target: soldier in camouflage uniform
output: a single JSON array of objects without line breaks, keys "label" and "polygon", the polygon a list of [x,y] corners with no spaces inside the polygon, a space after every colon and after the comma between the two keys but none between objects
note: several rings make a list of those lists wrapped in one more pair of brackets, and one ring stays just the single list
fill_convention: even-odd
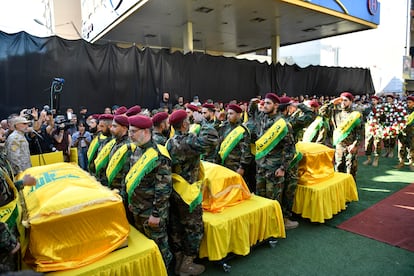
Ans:
[{"label": "soldier in camouflage uniform", "polygon": [[[202,115],[204,118],[201,124],[202,127],[206,126],[212,128],[213,128],[218,131],[220,124],[221,124],[219,120],[215,117],[215,108],[214,104],[206,103],[202,105]],[[217,158],[217,153],[215,147],[213,150],[213,148],[202,154],[201,159],[202,157],[202,160],[210,162],[215,163]]]},{"label": "soldier in camouflage uniform", "polygon": [[[278,106],[280,102],[279,97],[273,93],[267,93],[265,97],[263,112],[258,112],[257,107],[257,101],[252,101],[250,107],[249,113],[250,117],[249,120],[253,120],[256,124],[252,134],[252,140],[256,140],[256,162],[257,166],[256,177],[256,191],[258,195],[277,200],[281,204],[286,229],[292,229],[298,227],[298,222],[290,220],[292,213],[292,209],[294,197],[294,191],[288,190],[285,184],[285,177],[290,164],[294,157],[295,153],[295,143],[292,128],[277,111]],[[267,133],[280,119],[286,123],[286,133],[277,144],[270,147],[268,153],[261,157],[258,154],[257,140]]]},{"label": "soldier in camouflage uniform", "polygon": [[399,163],[395,168],[399,169],[403,168],[405,165],[404,161],[408,153],[409,166],[412,171],[414,171],[414,113],[414,95],[412,95],[407,97],[406,102],[407,100],[407,112],[408,116],[407,123],[405,127],[399,135],[398,140],[399,138],[398,147],[398,153]]},{"label": "soldier in camouflage uniform", "polygon": [[[244,176],[246,171],[252,162],[253,158],[250,147],[251,139],[249,130],[242,124],[241,119],[242,109],[238,105],[234,104],[229,104],[227,108],[227,120],[220,126],[219,133],[219,148],[224,146],[223,143],[225,141],[229,143],[238,143],[234,145],[231,150],[229,147],[229,152],[224,155],[225,159],[223,161],[224,148],[223,151],[219,149],[219,153],[217,156],[217,163],[222,165],[236,172],[242,176]],[[240,133],[237,138],[234,134],[233,136],[235,140],[233,141],[225,140],[226,137],[229,137],[229,134],[239,126]]]},{"label": "soldier in camouflage uniform", "polygon": [[166,142],[169,136],[169,132],[170,126],[168,120],[168,113],[164,112],[159,112],[152,117],[153,126],[152,136],[152,140],[157,144],[165,145]]},{"label": "soldier in camouflage uniform", "polygon": [[31,167],[30,153],[29,144],[26,138],[25,134],[28,130],[28,128],[30,121],[23,117],[18,116],[18,117],[13,118],[12,122],[14,126],[14,130],[7,138],[5,145],[7,158],[11,164],[14,172],[16,175],[26,169]]},{"label": "soldier in camouflage uniform", "polygon": [[[169,247],[167,229],[169,217],[169,200],[172,190],[171,167],[171,161],[165,153],[167,152],[163,146],[157,145],[152,139],[151,131],[152,123],[151,118],[141,115],[138,115],[129,117],[130,127],[129,134],[132,141],[138,147],[131,159],[131,170],[134,170],[134,166],[137,162],[141,162],[140,158],[150,149],[155,150],[157,155],[156,163],[151,166],[152,169],[145,174],[135,185],[129,186],[130,180],[132,184],[132,172],[128,173],[126,179],[128,187],[128,193],[129,207],[134,216],[134,224],[137,229],[149,238],[154,240],[157,244],[163,257],[167,269],[173,257]],[[160,152],[163,148],[166,152]]]},{"label": "soldier in camouflage uniform", "polygon": [[[343,92],[339,97],[322,106],[320,110],[321,117],[322,116],[330,119],[334,128],[334,139],[333,143],[335,147],[335,171],[340,172],[348,173],[353,175],[354,179],[356,179],[357,167],[357,160],[358,148],[362,138],[362,128],[361,119],[356,119],[362,116],[358,111],[354,111],[352,108],[353,95],[348,92]],[[345,133],[341,133],[340,130],[344,128],[345,125],[353,126]],[[338,136],[343,138],[335,142],[335,132],[339,133]],[[341,104],[339,108],[335,108],[337,104]],[[354,120],[352,119],[355,114]]]},{"label": "soldier in camouflage uniform", "polygon": [[[19,233],[17,229],[17,223],[20,223],[16,220],[18,212],[17,206],[11,206],[7,207],[16,197],[15,191],[12,186],[16,187],[17,190],[21,190],[24,186],[35,185],[37,180],[29,175],[25,175],[22,180],[17,181],[13,183],[13,172],[10,164],[7,160],[4,154],[0,153],[0,274],[10,271],[16,271],[19,267],[18,261],[19,259],[19,253],[20,245],[18,240],[19,236]],[[11,213],[7,220],[6,216]]]},{"label": "soldier in camouflage uniform", "polygon": [[[182,275],[200,275],[204,270],[204,266],[196,264],[192,261],[198,256],[200,245],[203,235],[202,207],[200,201],[191,212],[189,206],[183,199],[180,194],[173,189],[170,200],[171,205],[170,214],[170,238],[171,248],[176,258],[176,266],[175,271],[177,274],[182,273]],[[172,159],[172,172],[180,176],[192,186],[200,180],[200,155],[206,152],[214,150],[218,143],[218,135],[216,130],[211,126],[207,124],[203,125],[198,136],[188,132],[190,124],[186,111],[178,110],[172,113],[169,118],[170,124],[175,128],[175,134],[167,143],[167,147]]]},{"label": "soldier in camouflage uniform", "polygon": [[[381,100],[376,96],[371,96],[371,103],[369,107],[365,109],[364,114],[366,119],[365,128],[365,155],[367,156],[367,160],[362,163],[365,165],[369,165],[372,161],[372,166],[377,167],[379,161],[379,157],[381,153],[381,146],[382,140],[380,136],[375,132],[379,132],[380,125],[381,121],[379,100]],[[373,151],[374,147],[374,161],[371,160],[371,155]]]},{"label": "soldier in camouflage uniform", "polygon": [[88,169],[91,175],[96,175],[96,170],[94,161],[100,151],[112,138],[110,130],[113,118],[113,115],[109,114],[101,114],[98,119],[99,121],[97,128],[97,132],[94,138],[91,142],[87,153],[88,159]]},{"label": "soldier in camouflage uniform", "polygon": [[[280,112],[283,118],[289,123],[292,128],[295,144],[303,137],[304,128],[308,127],[315,117],[311,109],[303,103],[296,104],[292,101],[290,97],[284,96],[286,97],[280,97],[280,103],[278,107],[278,112]],[[298,163],[300,160],[297,155],[297,152],[295,156],[287,168],[284,179],[284,190],[286,195],[286,212],[289,217],[292,215],[292,212],[296,189],[297,189],[298,177]]]}]

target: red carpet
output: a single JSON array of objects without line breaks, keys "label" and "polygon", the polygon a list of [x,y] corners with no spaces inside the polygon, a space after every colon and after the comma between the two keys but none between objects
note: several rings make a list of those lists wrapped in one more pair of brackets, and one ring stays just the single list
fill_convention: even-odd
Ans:
[{"label": "red carpet", "polygon": [[414,183],[406,187],[374,205],[339,225],[338,228],[358,234],[383,242],[412,251],[414,252]]}]

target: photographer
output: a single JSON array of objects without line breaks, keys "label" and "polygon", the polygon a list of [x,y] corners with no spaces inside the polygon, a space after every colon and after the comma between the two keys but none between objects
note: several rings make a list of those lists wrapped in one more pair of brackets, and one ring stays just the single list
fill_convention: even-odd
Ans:
[{"label": "photographer", "polygon": [[51,134],[54,128],[54,122],[52,113],[48,110],[42,110],[39,115],[36,109],[35,111],[31,111],[30,116],[24,116],[27,118],[32,118],[32,125],[29,129],[27,134],[27,138],[29,142],[30,152],[32,155],[39,154],[48,153],[56,150],[53,144],[53,140]]},{"label": "photographer", "polygon": [[85,121],[81,120],[77,123],[77,127],[78,131],[75,132],[72,137],[73,143],[72,141],[72,146],[77,148],[78,154],[78,165],[83,169],[86,171],[88,170],[88,165],[87,152],[92,138],[91,134],[87,131],[86,132],[86,127],[87,125]]},{"label": "photographer", "polygon": [[65,119],[60,116],[57,116],[55,120],[56,128],[52,133],[52,136],[54,140],[54,146],[58,151],[62,151],[63,153],[65,163],[70,161],[70,150],[72,143],[72,138],[68,130],[67,131],[67,126],[65,123]]}]

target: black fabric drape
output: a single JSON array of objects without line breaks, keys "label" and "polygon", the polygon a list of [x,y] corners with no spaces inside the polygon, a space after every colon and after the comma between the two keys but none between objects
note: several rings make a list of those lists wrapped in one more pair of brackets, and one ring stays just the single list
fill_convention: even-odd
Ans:
[{"label": "black fabric drape", "polygon": [[121,48],[113,44],[98,45],[90,44],[82,40],[70,41],[57,37],[39,38],[23,32],[12,34],[0,33],[0,88],[1,94],[0,115],[3,119],[10,114],[29,107],[41,107],[46,104],[50,104],[50,88],[53,77],[65,78],[64,88],[60,95],[60,111],[64,112],[67,107],[72,107],[76,113],[81,105],[87,106],[90,112],[101,113],[106,106],[119,105],[131,106],[137,104],[151,109],[158,107],[163,92],[169,92],[171,101],[182,95],[189,102],[195,94],[203,101],[209,99],[225,102],[235,99],[244,101],[271,91],[279,94],[285,92],[290,96],[297,96],[301,94],[336,95],[345,90],[359,94],[366,93],[375,93],[369,69],[314,66],[303,68],[293,65],[269,64],[233,58],[219,57],[196,53],[184,55],[178,52],[171,53],[167,50],[146,49],[141,51],[135,47]]}]

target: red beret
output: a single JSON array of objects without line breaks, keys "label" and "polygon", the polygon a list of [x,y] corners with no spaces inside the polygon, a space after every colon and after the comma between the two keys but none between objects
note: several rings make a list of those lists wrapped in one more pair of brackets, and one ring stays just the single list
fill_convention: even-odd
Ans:
[{"label": "red beret", "polygon": [[99,116],[99,120],[110,120],[112,121],[114,117],[112,114],[102,114],[100,115]]},{"label": "red beret", "polygon": [[119,107],[117,110],[116,108],[115,115],[119,115],[124,114],[127,112],[127,108],[124,106]]},{"label": "red beret", "polygon": [[340,94],[340,97],[345,97],[349,99],[351,101],[355,100],[354,99],[354,96],[349,92],[344,92]]},{"label": "red beret", "polygon": [[129,126],[128,117],[124,115],[115,115],[113,120],[118,124],[122,126],[128,127]]},{"label": "red beret", "polygon": [[167,119],[169,115],[168,114],[167,112],[158,112],[160,113],[156,113],[152,118],[152,121],[154,125],[158,124]]},{"label": "red beret", "polygon": [[205,102],[202,106],[203,108],[212,109],[214,110],[215,108],[214,104],[206,103]]},{"label": "red beret", "polygon": [[139,105],[136,105],[131,107],[126,111],[125,115],[129,117],[137,114],[141,112],[142,109],[141,108]]},{"label": "red beret", "polygon": [[319,101],[313,100],[312,99],[309,103],[310,108],[311,107],[315,107],[315,108],[320,106],[318,102]]},{"label": "red beret", "polygon": [[236,112],[237,113],[242,113],[242,110],[239,105],[233,104],[229,104],[227,107],[227,109],[230,109]]},{"label": "red beret", "polygon": [[174,125],[175,124],[179,123],[183,121],[187,118],[187,113],[183,110],[176,110],[170,115],[169,120],[170,124]]},{"label": "red beret", "polygon": [[265,98],[272,100],[273,103],[280,103],[279,97],[275,94],[273,93],[267,93],[265,96]]},{"label": "red beret", "polygon": [[135,116],[128,117],[128,120],[130,125],[140,129],[144,129],[151,128],[153,124],[151,118],[148,117],[143,115],[133,115]]},{"label": "red beret", "polygon": [[414,101],[414,95],[411,95],[407,97],[407,102],[409,100]]},{"label": "red beret", "polygon": [[374,95],[370,97],[372,98],[370,99],[375,99],[379,101],[380,100],[379,97],[378,97]]},{"label": "red beret", "polygon": [[289,97],[285,96],[281,97],[279,97],[279,103],[285,105],[290,104],[292,101],[293,100]]},{"label": "red beret", "polygon": [[100,114],[92,114],[92,118],[96,120],[98,120],[100,116]]},{"label": "red beret", "polygon": [[186,107],[187,108],[193,111],[198,111],[198,107],[194,105],[190,104],[187,104]]}]

